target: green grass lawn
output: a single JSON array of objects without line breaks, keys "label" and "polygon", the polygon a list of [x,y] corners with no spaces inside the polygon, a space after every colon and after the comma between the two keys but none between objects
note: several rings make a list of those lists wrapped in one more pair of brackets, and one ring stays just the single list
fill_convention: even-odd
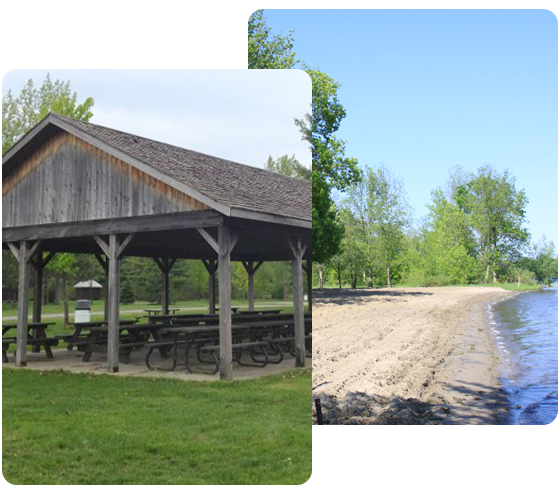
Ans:
[{"label": "green grass lawn", "polygon": [[311,476],[311,369],[304,369],[259,379],[228,382],[190,382],[162,379],[123,378],[106,375],[93,375],[2,369],[3,434],[2,455],[3,475],[11,484],[302,484]]},{"label": "green grass lawn", "polygon": [[[173,308],[199,308],[208,309],[208,300],[192,300],[186,301],[174,302],[169,305]],[[161,309],[161,305],[142,301],[138,301],[132,304],[120,304],[120,310],[139,310],[155,308]],[[60,313],[64,313],[63,304],[50,304],[42,306],[42,310],[43,314]],[[17,305],[15,306],[3,301],[2,306],[2,314],[8,316],[17,316]],[[282,300],[275,300],[265,301],[257,300],[255,303],[258,310],[260,306],[268,306],[271,308],[278,308],[278,303]],[[104,308],[104,302],[100,300],[92,302],[92,311],[102,312]],[[232,300],[232,306],[237,306],[243,309],[248,309],[248,303],[244,300]],[[70,313],[74,312],[74,301],[70,302]],[[31,315],[33,303],[30,299],[29,306],[29,312]]]}]

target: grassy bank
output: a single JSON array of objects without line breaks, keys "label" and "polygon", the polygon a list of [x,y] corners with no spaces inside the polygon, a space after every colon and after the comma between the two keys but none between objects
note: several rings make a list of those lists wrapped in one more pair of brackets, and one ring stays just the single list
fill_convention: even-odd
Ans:
[{"label": "grassy bank", "polygon": [[225,382],[187,382],[159,379],[122,378],[105,375],[77,375],[60,372],[43,373],[4,369],[2,384],[3,420],[2,469],[4,477],[12,484],[301,484],[311,476],[311,424],[309,407],[311,392],[311,370],[300,370],[256,380]]}]

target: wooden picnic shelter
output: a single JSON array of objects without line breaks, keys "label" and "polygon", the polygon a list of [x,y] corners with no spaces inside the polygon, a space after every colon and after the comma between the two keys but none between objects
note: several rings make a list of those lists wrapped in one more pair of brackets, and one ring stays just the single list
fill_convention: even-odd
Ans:
[{"label": "wooden picnic shelter", "polygon": [[221,379],[232,379],[231,261],[241,261],[248,273],[250,310],[254,308],[253,277],[263,261],[292,261],[296,367],[306,366],[304,329],[303,273],[307,272],[308,295],[310,300],[311,227],[311,182],[296,179],[86,122],[49,114],[3,156],[2,248],[11,250],[19,262],[18,317],[16,343],[16,366],[26,366],[29,288],[30,272],[35,271],[33,322],[41,322],[42,271],[56,252],[94,254],[106,272],[106,310],[108,325],[107,368],[110,373],[119,371],[119,262],[125,256],[153,257],[162,273],[162,313],[169,312],[169,272],[176,259],[196,259],[204,262],[209,274],[209,312],[216,309],[216,286],[219,290],[219,370]]}]

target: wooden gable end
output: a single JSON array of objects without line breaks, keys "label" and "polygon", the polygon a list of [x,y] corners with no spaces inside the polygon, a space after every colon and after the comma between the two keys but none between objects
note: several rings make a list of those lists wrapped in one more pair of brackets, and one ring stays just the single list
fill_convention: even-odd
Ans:
[{"label": "wooden gable end", "polygon": [[210,209],[206,205],[179,191],[69,133],[60,131],[20,164],[11,175],[4,179],[2,197],[3,228],[54,223],[97,220]]}]

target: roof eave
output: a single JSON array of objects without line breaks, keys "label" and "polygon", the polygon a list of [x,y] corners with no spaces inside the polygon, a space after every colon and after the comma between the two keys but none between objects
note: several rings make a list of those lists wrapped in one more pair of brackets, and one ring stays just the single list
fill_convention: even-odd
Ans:
[{"label": "roof eave", "polygon": [[231,207],[231,217],[252,220],[278,224],[302,228],[312,230],[312,220],[308,220],[304,219],[291,217],[268,213],[264,213],[259,211],[254,211],[237,207]]}]

